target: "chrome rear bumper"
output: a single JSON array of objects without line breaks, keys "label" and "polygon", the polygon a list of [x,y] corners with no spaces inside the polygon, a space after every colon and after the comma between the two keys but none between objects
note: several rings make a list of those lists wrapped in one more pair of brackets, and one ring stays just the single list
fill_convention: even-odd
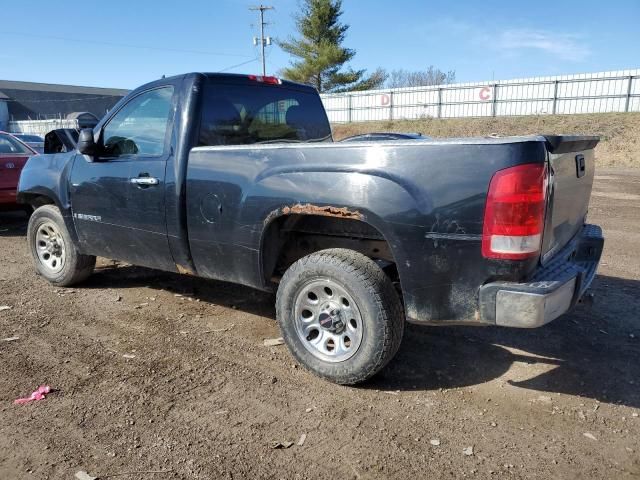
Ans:
[{"label": "chrome rear bumper", "polygon": [[570,310],[582,297],[592,282],[603,250],[604,240],[600,227],[595,225],[585,225],[581,232],[547,265],[536,272],[531,281],[525,283],[495,282],[484,285],[480,290],[480,310],[484,322],[502,326],[525,328],[535,328],[550,322]]}]

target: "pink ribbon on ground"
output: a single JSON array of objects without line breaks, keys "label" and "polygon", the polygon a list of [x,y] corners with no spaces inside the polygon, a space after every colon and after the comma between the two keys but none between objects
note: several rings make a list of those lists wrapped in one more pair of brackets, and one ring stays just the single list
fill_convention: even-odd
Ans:
[{"label": "pink ribbon on ground", "polygon": [[41,385],[38,389],[33,392],[29,397],[19,398],[13,401],[14,404],[25,404],[33,401],[45,399],[46,394],[51,393],[51,387],[47,385]]}]

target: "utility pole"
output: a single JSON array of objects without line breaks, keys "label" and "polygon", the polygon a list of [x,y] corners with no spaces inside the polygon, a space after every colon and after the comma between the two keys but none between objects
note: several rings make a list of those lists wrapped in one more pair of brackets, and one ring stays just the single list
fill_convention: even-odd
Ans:
[{"label": "utility pole", "polygon": [[[267,10],[272,10],[275,8],[271,6],[266,6],[262,5],[255,7],[248,8],[252,11],[259,11],[260,19],[260,37],[259,42],[261,49],[262,75],[266,77],[266,71],[265,48],[267,45],[271,45],[271,37],[265,37],[264,32],[264,27],[269,24],[264,22],[264,12]],[[258,39],[254,36],[254,45],[258,45]]]}]

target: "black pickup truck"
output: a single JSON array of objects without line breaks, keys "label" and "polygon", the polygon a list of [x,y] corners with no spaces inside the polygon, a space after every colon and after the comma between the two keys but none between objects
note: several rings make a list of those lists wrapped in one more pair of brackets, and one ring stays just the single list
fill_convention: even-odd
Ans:
[{"label": "black pickup truck", "polygon": [[227,281],[276,292],[276,314],[284,339],[295,358],[312,372],[337,383],[350,384],[365,380],[385,366],[398,350],[406,321],[442,325],[456,324],[538,327],[567,312],[580,300],[595,274],[604,243],[600,227],[585,224],[594,175],[594,151],[598,137],[557,136],[333,142],[329,123],[318,94],[313,88],[271,77],[194,73],[156,81],[132,91],[92,130],[82,130],[75,151],[31,157],[22,173],[17,200],[36,208],[29,222],[28,240],[37,272],[55,285],[70,286],[90,276],[97,255],[151,268]]}]

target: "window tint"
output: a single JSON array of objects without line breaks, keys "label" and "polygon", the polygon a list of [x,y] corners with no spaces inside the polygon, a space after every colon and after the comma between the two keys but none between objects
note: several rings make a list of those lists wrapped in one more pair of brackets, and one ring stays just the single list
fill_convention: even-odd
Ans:
[{"label": "window tint", "polygon": [[320,99],[315,91],[265,85],[232,85],[207,83],[204,88],[199,145],[203,146],[218,145],[236,145],[278,142],[314,142],[328,140],[331,133],[328,121]]},{"label": "window tint", "polygon": [[172,109],[172,101],[173,87],[164,87],[141,94],[129,101],[109,122],[104,129],[103,135],[104,143],[104,151],[106,156],[136,155],[158,156],[163,153],[166,135]]},{"label": "window tint", "polygon": [[20,142],[14,138],[9,135],[4,134],[0,134],[0,154],[22,154],[33,155],[33,152]]}]

